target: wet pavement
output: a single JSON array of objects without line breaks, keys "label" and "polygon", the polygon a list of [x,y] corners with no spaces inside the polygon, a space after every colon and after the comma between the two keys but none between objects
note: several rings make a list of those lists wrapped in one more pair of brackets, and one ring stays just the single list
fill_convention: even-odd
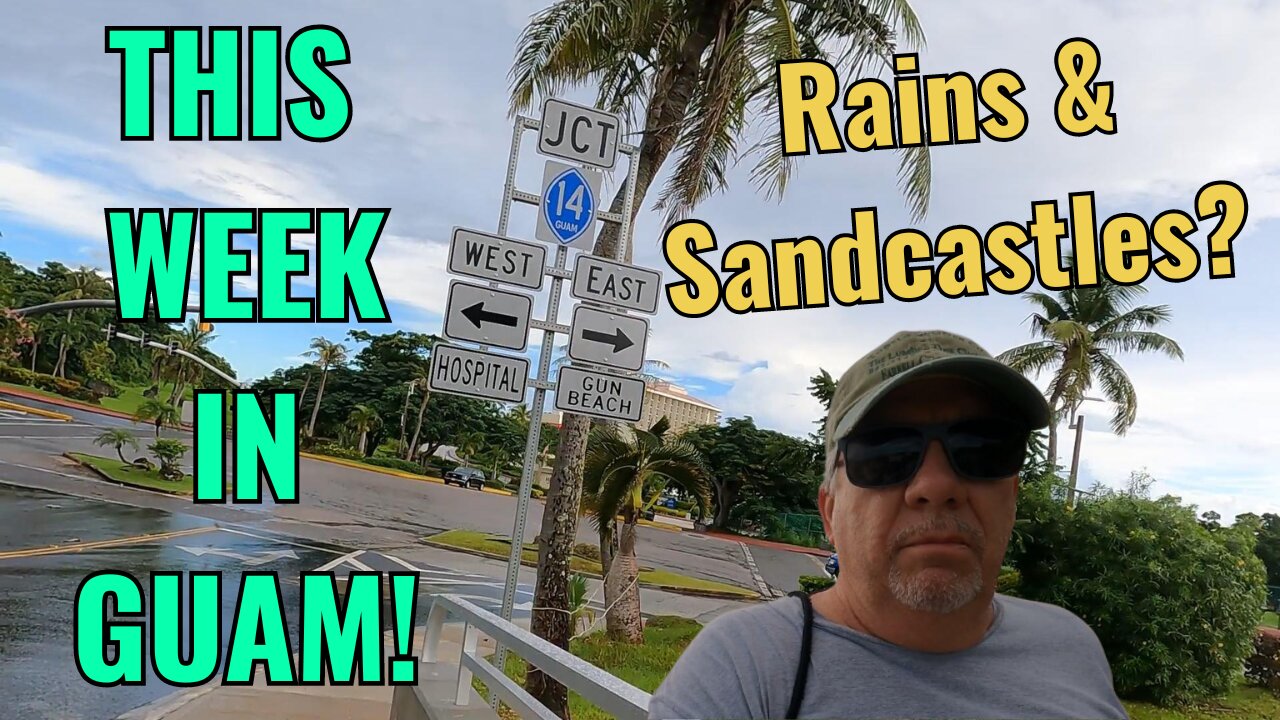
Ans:
[{"label": "wet pavement", "polygon": [[[371,550],[361,551],[322,542],[309,542],[222,526],[204,518],[152,508],[135,507],[0,484],[0,592],[5,612],[0,618],[0,716],[38,720],[109,719],[180,689],[159,682],[148,663],[146,686],[102,688],[87,683],[78,673],[74,657],[73,628],[75,593],[86,575],[107,569],[130,573],[147,590],[151,571],[222,571],[222,643],[229,639],[241,573],[247,570],[278,572],[292,649],[297,650],[299,578],[301,571],[330,570],[340,577],[353,570],[420,571],[420,591],[464,594],[485,608],[499,610],[503,579],[457,572],[441,567],[412,565],[395,556]],[[532,588],[522,586],[517,596],[516,617],[527,616]],[[416,623],[423,622],[429,609],[429,596],[421,595]]]}]

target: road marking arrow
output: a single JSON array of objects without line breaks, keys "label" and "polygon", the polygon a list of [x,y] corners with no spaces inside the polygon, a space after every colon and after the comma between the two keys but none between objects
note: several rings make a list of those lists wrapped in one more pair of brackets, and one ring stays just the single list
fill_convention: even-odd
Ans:
[{"label": "road marking arrow", "polygon": [[252,567],[259,566],[277,559],[288,558],[297,560],[298,556],[291,550],[260,551],[253,554],[259,557],[253,557],[222,548],[210,547],[191,547],[178,545],[178,548],[195,556],[214,555],[240,560],[244,565]]},{"label": "road marking arrow", "polygon": [[508,315],[484,310],[484,302],[479,302],[462,310],[462,314],[477,328],[481,328],[482,323],[486,322],[511,327],[516,327],[518,320],[517,316]]},{"label": "road marking arrow", "polygon": [[590,329],[584,329],[582,336],[584,340],[613,345],[613,352],[617,353],[635,344],[623,331],[617,327],[613,335]]}]

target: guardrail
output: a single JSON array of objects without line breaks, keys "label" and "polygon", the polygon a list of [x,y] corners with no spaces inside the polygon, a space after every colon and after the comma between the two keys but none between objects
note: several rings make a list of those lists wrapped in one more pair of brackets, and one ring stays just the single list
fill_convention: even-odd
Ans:
[{"label": "guardrail", "polygon": [[482,632],[504,647],[612,716],[624,720],[643,720],[647,717],[650,695],[520,627],[456,595],[432,595],[432,606],[428,616],[422,663],[437,663],[439,646],[444,625],[449,616],[455,616],[465,622],[454,704],[463,707],[470,702],[472,676],[478,677],[487,688],[522,717],[558,720],[557,716],[538,702],[500,669],[477,655],[478,635]]}]

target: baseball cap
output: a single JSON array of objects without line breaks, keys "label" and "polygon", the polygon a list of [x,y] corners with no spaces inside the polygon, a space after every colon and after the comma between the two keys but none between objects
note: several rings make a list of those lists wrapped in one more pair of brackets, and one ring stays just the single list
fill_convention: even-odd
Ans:
[{"label": "baseball cap", "polygon": [[877,402],[894,389],[922,376],[940,374],[960,376],[984,385],[1004,399],[1031,429],[1044,428],[1050,423],[1050,407],[1039,389],[1022,374],[995,358],[974,341],[951,332],[932,330],[898,332],[852,365],[839,380],[830,406],[825,436],[827,453],[833,451],[839,439],[852,430]]}]

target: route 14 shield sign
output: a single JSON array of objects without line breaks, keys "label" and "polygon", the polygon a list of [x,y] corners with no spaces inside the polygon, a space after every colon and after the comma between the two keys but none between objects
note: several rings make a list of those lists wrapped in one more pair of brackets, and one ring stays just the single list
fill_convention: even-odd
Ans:
[{"label": "route 14 shield sign", "polygon": [[545,166],[537,228],[535,234],[536,239],[554,245],[590,250],[594,243],[594,229],[596,224],[600,194],[601,175],[597,172],[554,161],[548,161]]}]

